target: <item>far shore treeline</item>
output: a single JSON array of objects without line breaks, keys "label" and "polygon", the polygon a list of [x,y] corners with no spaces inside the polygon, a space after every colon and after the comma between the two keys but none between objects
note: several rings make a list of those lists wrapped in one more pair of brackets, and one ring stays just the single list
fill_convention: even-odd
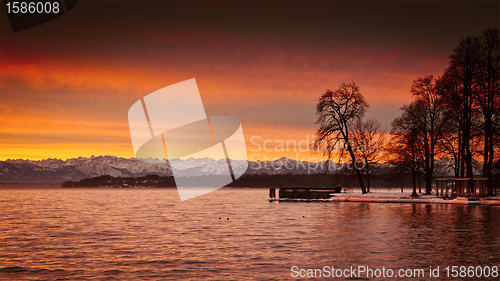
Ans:
[{"label": "far shore treeline", "polygon": [[[244,175],[227,186],[228,187],[254,187],[258,188],[281,187],[332,187],[339,186],[342,188],[349,188],[356,184],[355,179],[352,175],[343,173],[333,174],[324,174],[293,174],[271,175]],[[114,177],[107,175],[82,179],[78,181],[66,181],[61,186],[66,188],[87,187],[100,187],[107,188],[114,187],[118,188],[129,187],[150,187],[155,188],[176,187],[175,181],[173,176],[162,176],[152,174],[142,177]],[[389,173],[388,174],[378,175],[374,178],[375,185],[387,188],[399,188],[400,178],[395,178],[393,174]],[[201,180],[210,176],[198,176]]]},{"label": "far shore treeline", "polygon": [[[326,174],[300,175],[284,174],[286,175],[244,175],[227,186],[230,187],[279,187],[279,185],[300,187],[307,186],[315,186],[319,187],[332,186],[332,178]],[[83,179],[79,181],[67,181],[62,184],[62,187],[177,187],[173,176],[168,176],[148,175],[144,177],[115,177],[104,175],[97,177]],[[191,177],[201,180],[210,180],[217,176],[201,176]]]}]

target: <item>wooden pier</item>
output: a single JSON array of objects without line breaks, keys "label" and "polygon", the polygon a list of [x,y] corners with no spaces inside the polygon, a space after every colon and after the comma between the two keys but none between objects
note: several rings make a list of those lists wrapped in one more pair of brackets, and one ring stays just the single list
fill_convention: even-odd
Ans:
[{"label": "wooden pier", "polygon": [[314,200],[330,199],[332,193],[340,193],[342,188],[338,186],[336,187],[279,187],[279,188],[270,188],[269,196],[269,200],[273,201],[278,199],[276,196],[276,189],[278,189],[279,200],[295,200],[299,199]]}]

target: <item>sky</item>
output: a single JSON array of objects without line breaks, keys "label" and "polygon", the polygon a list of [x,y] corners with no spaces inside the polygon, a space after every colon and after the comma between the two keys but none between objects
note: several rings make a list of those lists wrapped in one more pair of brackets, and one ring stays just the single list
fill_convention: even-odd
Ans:
[{"label": "sky", "polygon": [[469,35],[478,35],[486,28],[500,26],[499,1],[475,2],[462,1],[318,2],[236,2],[80,1],[76,7],[66,14],[47,23],[13,34],[3,7],[1,13],[0,58],[0,160],[21,158],[25,159],[68,158],[83,156],[112,155],[122,157],[134,157],[128,122],[128,109],[142,97],[159,89],[195,77],[207,116],[232,116],[240,119],[250,160],[272,159],[283,156],[303,160],[319,157],[307,151],[306,147],[317,129],[315,107],[318,97],[328,89],[334,90],[342,83],[356,82],[369,105],[365,118],[376,118],[386,130],[390,130],[391,121],[400,115],[400,107],[411,102],[410,88],[413,80],[426,75],[440,76],[448,64],[448,58],[459,41]]}]

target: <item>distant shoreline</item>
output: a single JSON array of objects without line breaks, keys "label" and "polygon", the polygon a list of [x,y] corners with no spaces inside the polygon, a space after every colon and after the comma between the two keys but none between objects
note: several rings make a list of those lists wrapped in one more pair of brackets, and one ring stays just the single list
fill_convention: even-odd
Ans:
[{"label": "distant shoreline", "polygon": [[[333,186],[337,185],[333,180],[332,175],[323,174],[297,175],[288,174],[284,175],[244,175],[233,182],[227,185],[227,187],[241,187],[262,188],[277,187],[281,185],[286,186]],[[163,188],[176,187],[175,181],[173,176],[148,175],[143,177],[123,177],[101,176],[83,179],[78,181],[65,181],[60,187],[69,188],[94,187],[142,187]],[[202,182],[208,180],[222,176],[197,176],[192,178]]]}]

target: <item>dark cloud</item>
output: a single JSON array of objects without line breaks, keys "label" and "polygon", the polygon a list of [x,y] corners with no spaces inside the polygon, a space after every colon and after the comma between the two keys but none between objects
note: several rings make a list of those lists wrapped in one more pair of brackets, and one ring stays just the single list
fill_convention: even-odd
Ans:
[{"label": "dark cloud", "polygon": [[[21,49],[40,48],[44,49],[53,48],[52,53],[60,53],[68,56],[77,49],[92,51],[91,49],[100,46],[104,49],[113,49],[119,52],[122,48],[129,49],[149,43],[153,38],[174,37],[178,34],[213,34],[229,38],[251,38],[255,45],[284,42],[309,46],[317,45],[325,47],[332,45],[365,46],[380,45],[389,46],[394,45],[411,46],[417,45],[426,49],[446,51],[458,40],[466,35],[477,34],[487,26],[498,26],[500,4],[496,1],[394,1],[382,2],[376,1],[302,2],[211,2],[129,1],[81,1],[76,8],[64,16],[40,26],[15,34],[10,31],[6,17],[2,17],[2,46],[9,45],[17,41],[32,44],[16,45]],[[67,48],[64,43],[69,43],[72,48]],[[190,46],[196,50],[196,46]]]}]

